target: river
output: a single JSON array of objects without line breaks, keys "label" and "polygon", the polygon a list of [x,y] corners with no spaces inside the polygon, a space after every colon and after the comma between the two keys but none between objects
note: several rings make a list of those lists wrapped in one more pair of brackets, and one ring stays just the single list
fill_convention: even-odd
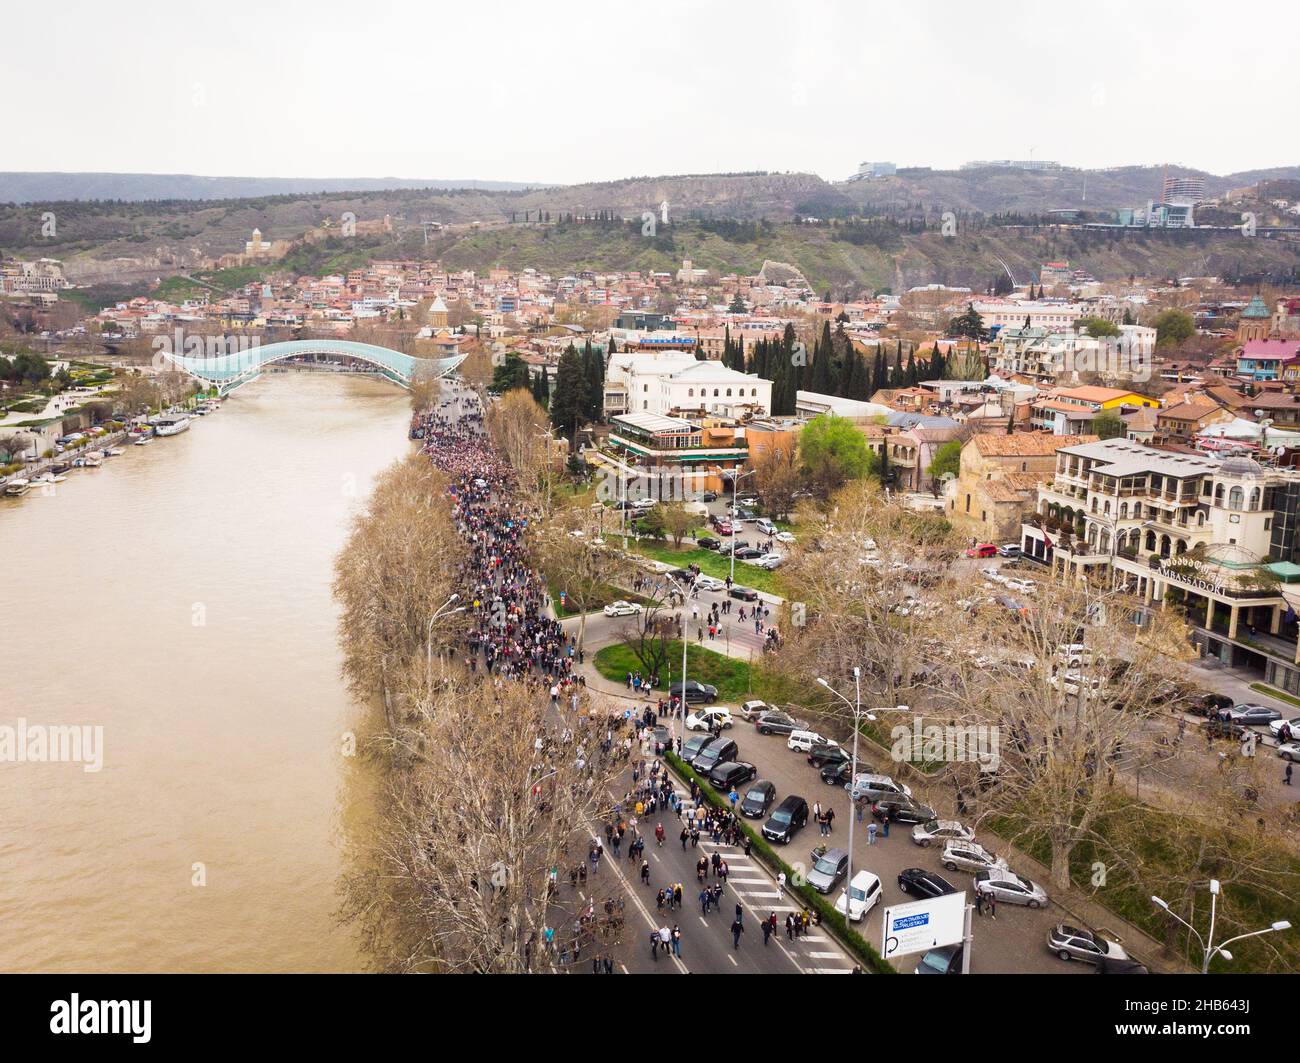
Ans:
[{"label": "river", "polygon": [[356,934],[336,919],[347,838],[358,833],[369,812],[369,778],[363,758],[344,756],[344,734],[365,718],[343,688],[331,585],[333,560],[377,473],[409,451],[407,395],[375,377],[285,372],[262,376],[181,435],[130,448],[98,469],[74,470],[53,495],[0,500],[0,724],[103,726],[102,769],[91,773],[76,763],[0,762],[0,971],[355,971],[365,967]]}]

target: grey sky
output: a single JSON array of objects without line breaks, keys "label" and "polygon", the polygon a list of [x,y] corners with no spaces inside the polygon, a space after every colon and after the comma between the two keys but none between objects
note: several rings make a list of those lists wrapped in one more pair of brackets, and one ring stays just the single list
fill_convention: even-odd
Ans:
[{"label": "grey sky", "polygon": [[839,180],[865,159],[947,168],[975,158],[1039,158],[1086,166],[1179,163],[1220,173],[1300,163],[1290,135],[1297,87],[1290,5],[1264,0],[1065,4],[1004,0],[884,4],[861,0],[661,0],[655,3],[489,0],[260,2],[244,0],[197,6],[157,0],[68,0],[55,6],[32,4],[6,10],[3,53],[12,101],[24,100],[23,118],[0,150],[0,170],[126,171],[297,177],[385,176],[576,182],[646,174],[754,170],[804,170]]}]

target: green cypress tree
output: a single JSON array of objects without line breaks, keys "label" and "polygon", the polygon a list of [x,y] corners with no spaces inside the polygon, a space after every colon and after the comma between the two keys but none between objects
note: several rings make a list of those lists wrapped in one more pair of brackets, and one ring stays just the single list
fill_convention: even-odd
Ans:
[{"label": "green cypress tree", "polygon": [[552,425],[562,434],[574,441],[578,429],[583,422],[586,405],[586,383],[581,356],[571,342],[562,355],[557,370],[554,394],[550,407]]}]

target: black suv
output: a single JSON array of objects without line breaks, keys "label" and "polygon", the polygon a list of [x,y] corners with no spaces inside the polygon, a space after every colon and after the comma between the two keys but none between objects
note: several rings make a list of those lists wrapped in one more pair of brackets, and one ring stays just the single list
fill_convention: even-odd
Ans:
[{"label": "black suv", "polygon": [[699,773],[707,776],[716,766],[724,762],[735,760],[738,755],[738,748],[734,740],[726,738],[717,738],[701,749],[690,765]]},{"label": "black suv", "polygon": [[729,592],[729,597],[740,600],[750,602],[759,600],[757,591],[747,587],[737,585],[732,587]]},{"label": "black suv", "polygon": [[[693,680],[687,680],[684,699],[689,703],[711,703],[717,700],[718,693],[716,687]],[[682,690],[682,685],[680,681],[671,685],[669,689],[670,696],[675,697],[681,696]]]},{"label": "black suv", "polygon": [[753,764],[747,762],[725,761],[717,764],[709,773],[709,781],[717,789],[724,794],[732,789],[756,777],[757,773]]},{"label": "black suv", "polygon": [[848,785],[850,781],[852,772],[852,764],[846,760],[837,763],[833,762],[821,767],[820,776],[823,782],[830,786],[843,785]]},{"label": "black suv", "polygon": [[887,811],[891,822],[912,824],[925,823],[937,818],[933,810],[917,801],[903,796],[879,800],[871,807],[874,818],[883,819]]},{"label": "black suv", "polygon": [[696,540],[696,544],[698,547],[710,550],[716,550],[722,545],[721,540],[710,536],[703,536]]},{"label": "black suv", "polygon": [[850,755],[841,746],[826,744],[817,744],[812,746],[807,756],[808,763],[819,769],[826,766],[844,763],[850,761]]},{"label": "black suv", "polygon": [[762,828],[762,835],[770,841],[789,843],[800,829],[806,825],[809,813],[807,802],[801,796],[789,795],[779,804]]}]

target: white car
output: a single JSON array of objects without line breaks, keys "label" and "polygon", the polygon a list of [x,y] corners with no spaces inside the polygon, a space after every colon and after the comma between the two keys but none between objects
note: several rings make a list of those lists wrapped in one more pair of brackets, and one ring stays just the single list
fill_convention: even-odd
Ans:
[{"label": "white car", "polygon": [[688,730],[710,731],[714,726],[724,728],[730,728],[733,724],[732,714],[728,708],[711,706],[701,708],[687,716],[685,725]]},{"label": "white car", "polygon": [[1294,740],[1290,742],[1279,744],[1276,748],[1277,756],[1292,762],[1300,762],[1300,740]]},{"label": "white car", "polygon": [[808,730],[793,730],[788,737],[787,744],[788,749],[808,753],[814,745],[839,745],[835,742],[823,736],[816,732]]},{"label": "white car", "polygon": [[605,606],[603,611],[606,616],[611,617],[626,616],[639,614],[643,611],[643,607],[638,603],[629,602],[624,600],[617,600]]},{"label": "white car", "polygon": [[850,922],[860,922],[881,899],[882,893],[880,879],[870,871],[862,870],[855,873],[847,890],[842,890],[835,903],[836,910],[847,917]]},{"label": "white car", "polygon": [[933,844],[946,844],[951,841],[969,842],[974,840],[974,832],[957,821],[951,820],[931,820],[914,826],[911,835],[913,842],[922,847],[927,847]]},{"label": "white car", "polygon": [[745,702],[739,709],[740,714],[745,720],[750,721],[756,720],[759,716],[771,711],[776,711],[774,706],[767,703],[761,700],[751,700]]},{"label": "white car", "polygon": [[650,498],[643,498],[633,501],[634,509],[643,510],[651,508],[658,504],[657,500]]},{"label": "white car", "polygon": [[796,541],[796,536],[792,533],[788,531],[778,531],[774,537],[778,542],[787,543],[792,543]]},{"label": "white car", "polygon": [[784,563],[784,557],[780,555],[772,554],[758,560],[758,567],[771,572]]},{"label": "white car", "polygon": [[760,518],[753,523],[756,530],[764,535],[775,536],[777,529],[768,518]]},{"label": "white car", "polygon": [[1278,720],[1273,721],[1268,725],[1271,733],[1274,738],[1279,738],[1283,723],[1288,724],[1293,735],[1300,736],[1300,717]]},{"label": "white car", "polygon": [[694,585],[696,589],[708,592],[714,592],[724,590],[726,585],[724,581],[707,575],[698,575],[695,580]]}]

